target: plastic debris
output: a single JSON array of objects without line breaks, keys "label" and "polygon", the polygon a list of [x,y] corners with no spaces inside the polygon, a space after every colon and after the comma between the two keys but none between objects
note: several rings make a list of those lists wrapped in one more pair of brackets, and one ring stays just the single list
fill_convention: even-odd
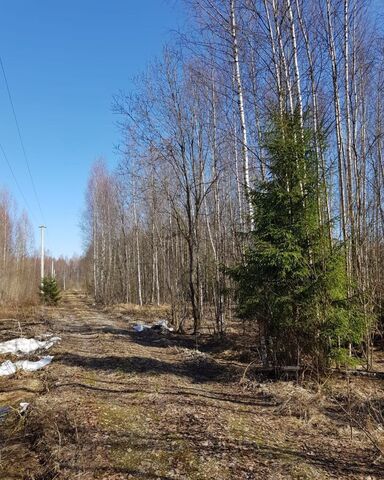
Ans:
[{"label": "plastic debris", "polygon": [[149,329],[152,327],[150,326],[145,324],[139,323],[135,325],[134,324],[133,328],[135,331],[140,333],[141,332],[147,329]]},{"label": "plastic debris", "polygon": [[30,404],[27,402],[20,402],[20,408],[19,413],[22,414],[26,412],[29,407]]},{"label": "plastic debris", "polygon": [[59,337],[52,337],[46,340],[40,341],[33,338],[19,338],[7,341],[0,343],[0,354],[10,353],[13,354],[22,353],[27,354],[32,353],[40,349],[48,349],[56,343],[62,339]]},{"label": "plastic debris", "polygon": [[[13,409],[11,406],[4,406],[0,407],[0,424],[4,422],[4,421],[7,416]],[[28,409],[30,405],[28,402],[20,402],[18,412],[21,415],[25,413]]]},{"label": "plastic debris", "polygon": [[0,424],[4,421],[6,417],[10,412],[13,409],[9,406],[3,406],[5,407],[0,407]]},{"label": "plastic debris", "polygon": [[169,323],[165,320],[160,320],[156,322],[151,328],[155,330],[167,331],[171,332],[174,331],[173,327],[169,327],[168,324]]},{"label": "plastic debris", "polygon": [[172,332],[174,330],[173,328],[168,326],[168,324],[166,320],[160,320],[155,323],[151,325],[140,323],[137,324],[133,326],[133,329],[137,332],[141,333],[145,330],[149,330],[150,329],[155,331],[159,331],[162,333],[168,332]]}]

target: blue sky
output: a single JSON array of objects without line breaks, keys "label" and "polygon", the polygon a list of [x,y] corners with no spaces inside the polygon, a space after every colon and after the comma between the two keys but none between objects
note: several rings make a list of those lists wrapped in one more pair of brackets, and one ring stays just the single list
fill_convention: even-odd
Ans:
[{"label": "blue sky", "polygon": [[[0,52],[6,71],[28,158],[47,227],[47,247],[54,256],[82,253],[82,240],[79,226],[89,170],[96,157],[104,156],[111,168],[119,161],[114,146],[119,143],[120,134],[115,124],[117,119],[111,111],[112,96],[121,89],[128,92],[134,87],[132,81],[160,51],[170,37],[171,31],[182,26],[184,18],[180,0],[2,0],[0,22]],[[38,240],[38,225],[43,222],[33,191],[18,138],[4,81],[0,74],[0,142],[4,148],[29,205],[29,214]],[[10,191],[21,209],[26,207],[4,160],[0,154],[0,187]]]}]

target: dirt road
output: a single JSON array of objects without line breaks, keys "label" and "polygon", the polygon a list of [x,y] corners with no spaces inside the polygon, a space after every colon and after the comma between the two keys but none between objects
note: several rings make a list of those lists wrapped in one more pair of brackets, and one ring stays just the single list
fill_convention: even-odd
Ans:
[{"label": "dirt road", "polygon": [[[348,423],[337,411],[321,406],[319,397],[287,382],[264,386],[253,383],[248,390],[238,383],[244,368],[233,362],[224,361],[221,354],[199,354],[194,351],[192,341],[186,337],[156,333],[135,333],[132,328],[138,317],[100,311],[80,292],[67,293],[58,309],[44,309],[39,323],[24,327],[27,334],[51,332],[62,337],[62,342],[51,349],[55,360],[45,370],[0,381],[0,405],[25,400],[32,404],[26,417],[14,417],[3,425],[0,470],[0,479],[33,479],[38,480],[61,479],[181,479],[269,479],[384,478],[383,469],[377,454],[363,433],[355,430],[351,441]],[[293,400],[300,395],[307,400],[300,410]],[[285,391],[287,402],[282,400]]]}]

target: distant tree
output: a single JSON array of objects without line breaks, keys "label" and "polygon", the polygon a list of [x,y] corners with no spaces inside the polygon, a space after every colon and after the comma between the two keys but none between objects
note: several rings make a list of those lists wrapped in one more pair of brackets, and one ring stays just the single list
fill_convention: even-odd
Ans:
[{"label": "distant tree", "polygon": [[57,285],[56,279],[52,277],[44,277],[41,284],[40,288],[40,292],[41,298],[43,303],[50,305],[57,305],[61,298],[59,289]]}]

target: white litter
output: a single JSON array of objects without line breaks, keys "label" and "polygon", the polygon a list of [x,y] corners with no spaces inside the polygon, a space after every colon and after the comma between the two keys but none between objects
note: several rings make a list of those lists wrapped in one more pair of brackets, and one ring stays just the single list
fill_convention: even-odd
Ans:
[{"label": "white litter", "polygon": [[46,356],[37,361],[32,361],[26,360],[18,361],[14,363],[8,360],[4,362],[0,365],[0,376],[6,376],[14,374],[17,370],[21,370],[31,372],[38,370],[50,364],[54,357],[52,356]]},{"label": "white litter", "polygon": [[135,325],[134,324],[133,328],[135,331],[140,333],[141,332],[147,329],[149,329],[152,327],[150,326],[145,324],[139,323]]},{"label": "white litter", "polygon": [[154,324],[154,327],[160,327],[162,329],[167,330],[171,332],[175,330],[174,329],[173,327],[169,327],[167,321],[165,320],[160,320]]},{"label": "white litter", "polygon": [[25,413],[28,408],[30,404],[27,402],[20,402],[20,408],[19,413]]},{"label": "white litter", "polygon": [[0,343],[0,354],[10,353],[14,354],[21,353],[27,354],[32,353],[40,349],[48,349],[56,343],[62,339],[59,337],[52,337],[44,341],[40,341],[33,338],[19,338],[7,341]]},{"label": "white litter", "polygon": [[16,367],[14,363],[8,360],[7,360],[1,364],[0,367],[0,376],[7,376],[16,373]]},{"label": "white litter", "polygon": [[168,326],[168,324],[166,320],[160,320],[151,325],[140,323],[137,324],[133,326],[133,330],[134,330],[139,333],[144,331],[145,330],[150,329],[164,331],[169,331],[171,332],[175,330],[173,328]]}]

